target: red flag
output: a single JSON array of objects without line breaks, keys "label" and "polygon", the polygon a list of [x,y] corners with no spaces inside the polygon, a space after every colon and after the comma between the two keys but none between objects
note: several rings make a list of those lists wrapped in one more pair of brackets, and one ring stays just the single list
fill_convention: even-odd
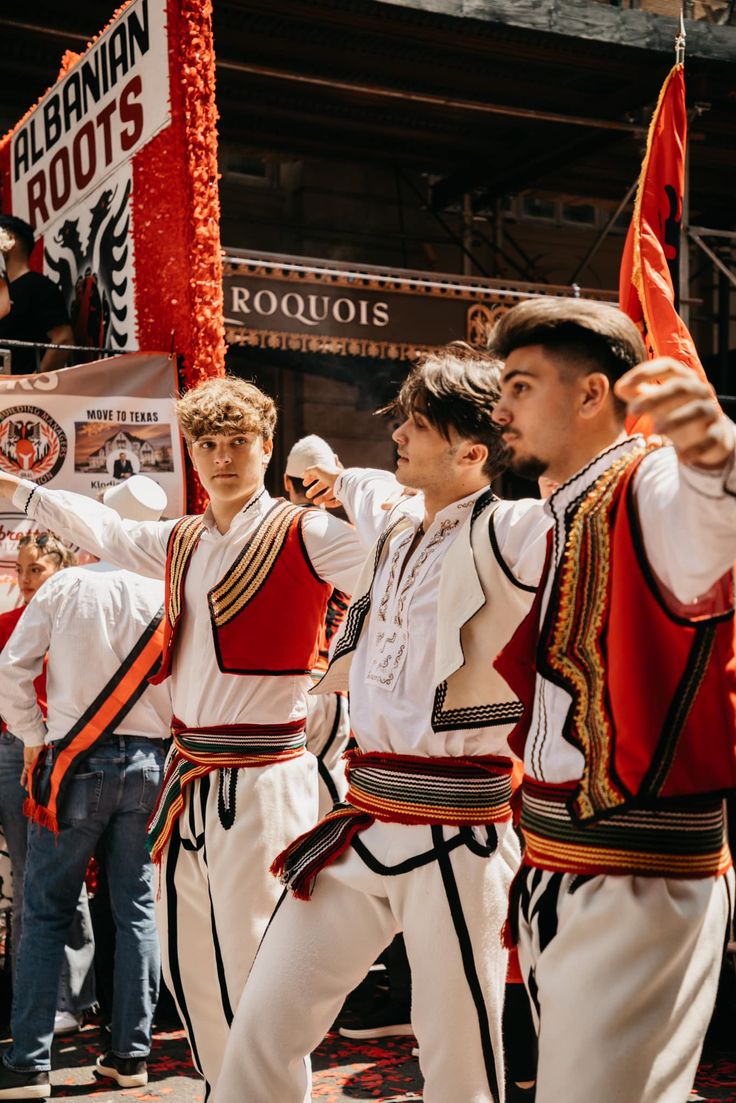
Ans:
[{"label": "red flag", "polygon": [[[692,368],[702,380],[708,382],[690,334],[678,313],[678,271],[687,132],[687,118],[685,102],[684,65],[678,64],[672,68],[662,87],[649,130],[645,155],[641,170],[633,214],[623,253],[620,272],[620,308],[640,327],[650,359],[661,356],[670,356]],[[651,432],[650,418],[627,418],[627,431]]]}]

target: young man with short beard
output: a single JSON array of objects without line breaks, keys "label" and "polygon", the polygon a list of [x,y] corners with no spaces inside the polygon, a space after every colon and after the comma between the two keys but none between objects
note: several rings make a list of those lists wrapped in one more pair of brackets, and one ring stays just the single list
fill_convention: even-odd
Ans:
[{"label": "young man with short beard", "polygon": [[[559,484],[544,506],[554,524],[545,565],[538,564],[539,594],[528,617],[495,664],[526,705],[525,717],[511,743],[526,763],[521,824],[526,843],[524,866],[512,896],[509,927],[518,929],[520,959],[539,1024],[538,1103],[682,1103],[688,1097],[716,992],[728,918],[731,875],[721,795],[736,784],[736,664],[733,641],[733,563],[736,558],[736,430],[692,371],[669,359],[642,364],[646,350],[634,324],[615,308],[586,301],[538,300],[517,305],[498,322],[491,348],[506,361],[494,418],[502,431],[513,471]],[[649,413],[669,445],[625,435],[626,402],[631,413]],[[530,566],[500,534],[499,546],[511,574],[528,579]]]},{"label": "young man with short beard", "polygon": [[[516,524],[531,504],[498,503],[488,485],[503,463],[498,434],[491,423],[500,364],[473,349],[451,346],[423,358],[402,387],[394,407],[402,422],[393,435],[398,448],[397,479],[375,470],[304,471],[311,493],[336,494],[365,540],[375,540],[318,692],[350,689],[352,727],[359,749],[348,757],[348,800],[287,849],[274,865],[290,888],[271,920],[236,1012],[215,1103],[301,1103],[311,1097],[308,1056],[329,1028],[343,1000],[398,931],[403,931],[412,972],[412,1021],[419,1042],[425,1103],[500,1103],[504,1093],[501,1020],[507,956],[500,939],[509,888],[520,858],[510,810],[512,764],[506,739],[522,710],[489,662],[530,607],[534,590],[510,576],[495,554],[497,530],[512,542]],[[388,514],[380,506],[401,484],[420,490]],[[540,540],[544,543],[548,520],[539,514]]]},{"label": "young man with short beard", "polygon": [[[161,679],[172,675],[173,739],[160,798],[148,832],[152,856],[161,866],[157,911],[165,976],[186,1026],[195,1063],[208,1082],[207,1096],[217,1079],[232,1016],[256,950],[280,891],[267,867],[280,848],[315,821],[317,813],[316,761],[304,752],[306,697],[321,625],[332,583],[349,592],[365,552],[351,527],[321,511],[300,508],[268,495],[263,476],[272,452],[276,412],[273,401],[253,385],[235,378],[211,378],[185,394],[177,404],[177,414],[192,463],[210,500],[204,515],[163,522],[123,522],[112,510],[81,495],[47,489],[7,476],[0,477],[0,491],[29,515],[113,563],[153,577],[166,576],[165,625]],[[139,475],[120,485],[130,489]]]}]

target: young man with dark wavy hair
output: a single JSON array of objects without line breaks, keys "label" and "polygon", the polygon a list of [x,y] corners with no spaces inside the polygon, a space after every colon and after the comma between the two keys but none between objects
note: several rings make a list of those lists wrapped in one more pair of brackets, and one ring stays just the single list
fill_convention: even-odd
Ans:
[{"label": "young man with dark wavy hair", "polygon": [[[460,1100],[500,1103],[504,1089],[501,1023],[507,956],[500,939],[510,885],[520,859],[511,817],[511,760],[507,738],[521,712],[519,702],[489,662],[530,607],[534,588],[512,578],[496,555],[498,526],[511,539],[517,519],[535,504],[499,503],[489,485],[503,465],[505,451],[491,417],[498,396],[499,362],[467,347],[452,346],[425,355],[410,374],[392,407],[401,422],[393,434],[398,454],[395,478],[382,471],[309,469],[303,473],[313,501],[337,497],[372,550],[357,585],[327,673],[315,692],[350,689],[352,727],[359,749],[349,755],[347,800],[280,856],[274,867],[290,888],[267,929],[234,1020],[215,1103],[300,1103],[309,1098],[308,1054],[321,1041],[346,996],[398,931],[403,931],[412,973],[412,1023],[418,1037],[426,1103]],[[380,505],[404,485],[420,491],[387,513]],[[538,517],[542,543],[548,522]]]}]

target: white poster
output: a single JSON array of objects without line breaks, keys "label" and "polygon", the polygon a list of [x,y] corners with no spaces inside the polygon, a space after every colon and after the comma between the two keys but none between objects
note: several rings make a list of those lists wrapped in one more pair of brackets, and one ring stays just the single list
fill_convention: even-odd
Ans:
[{"label": "white poster", "polygon": [[[0,376],[0,469],[45,486],[62,488],[98,498],[106,488],[140,472],[161,484],[168,497],[167,517],[181,516],[185,509],[185,483],[182,442],[175,417],[174,401],[177,385],[175,361],[164,354],[140,354],[119,356],[46,374],[23,376]],[[0,611],[20,603],[13,574],[18,540],[23,533],[37,530],[36,524],[4,502],[0,505]]]}]

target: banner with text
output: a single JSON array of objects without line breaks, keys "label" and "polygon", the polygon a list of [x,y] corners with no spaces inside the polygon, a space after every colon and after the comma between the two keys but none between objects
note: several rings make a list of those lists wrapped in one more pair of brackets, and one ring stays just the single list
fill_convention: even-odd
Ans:
[{"label": "banner with text", "polygon": [[223,370],[216,115],[210,0],[128,0],[82,54],[65,53],[57,81],[0,142],[0,185],[2,209],[29,221],[38,237],[31,263],[59,285],[70,313],[76,344],[120,350],[170,348],[181,356],[184,377],[192,381]]},{"label": "banner with text", "polygon": [[[175,361],[164,354],[130,354],[45,374],[26,376],[0,376],[0,470],[46,486],[65,489],[95,497],[132,474],[143,473],[158,482],[168,495],[167,516],[178,516],[185,511],[183,448],[175,417],[173,396],[176,391]],[[0,610],[19,603],[13,572],[20,535],[38,530],[34,522],[3,501],[0,505]]]}]

